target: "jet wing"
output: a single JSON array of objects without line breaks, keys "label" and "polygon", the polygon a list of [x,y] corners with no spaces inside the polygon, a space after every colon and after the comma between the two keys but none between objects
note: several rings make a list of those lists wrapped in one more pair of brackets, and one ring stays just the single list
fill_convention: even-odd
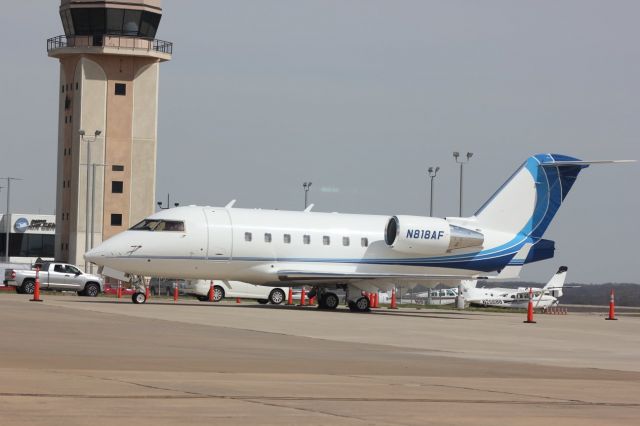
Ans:
[{"label": "jet wing", "polygon": [[424,281],[456,281],[474,279],[484,279],[488,278],[475,275],[435,275],[413,274],[383,273],[369,273],[351,272],[345,273],[296,270],[279,270],[278,275],[280,281],[293,282],[313,281],[318,283],[326,281],[336,283],[336,282],[343,283],[350,281],[367,280],[408,280],[417,282]]}]

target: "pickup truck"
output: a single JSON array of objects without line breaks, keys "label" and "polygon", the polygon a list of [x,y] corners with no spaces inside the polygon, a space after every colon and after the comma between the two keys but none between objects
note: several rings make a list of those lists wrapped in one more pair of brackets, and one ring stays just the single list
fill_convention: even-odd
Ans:
[{"label": "pickup truck", "polygon": [[[40,288],[52,290],[66,290],[77,291],[78,295],[96,297],[99,293],[104,291],[103,279],[95,275],[87,274],[72,265],[58,262],[44,262],[39,273]],[[15,286],[17,292],[23,294],[33,294],[35,287],[36,270],[26,270],[6,269],[4,284],[8,286]]]}]

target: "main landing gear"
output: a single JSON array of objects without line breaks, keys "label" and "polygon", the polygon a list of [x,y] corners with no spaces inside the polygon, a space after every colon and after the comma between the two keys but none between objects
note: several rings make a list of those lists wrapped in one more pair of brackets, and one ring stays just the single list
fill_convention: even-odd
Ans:
[{"label": "main landing gear", "polygon": [[362,290],[352,285],[347,285],[347,304],[349,308],[352,312],[370,312],[370,303],[368,298],[362,295]]}]

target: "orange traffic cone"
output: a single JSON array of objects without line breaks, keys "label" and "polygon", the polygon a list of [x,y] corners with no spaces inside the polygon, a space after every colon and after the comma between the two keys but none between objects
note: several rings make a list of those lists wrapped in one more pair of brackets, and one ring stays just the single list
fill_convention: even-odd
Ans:
[{"label": "orange traffic cone", "polygon": [[241,302],[240,298],[238,296],[236,299],[236,304],[240,304]]},{"label": "orange traffic cone", "polygon": [[34,290],[33,297],[30,301],[43,302],[40,298],[40,284],[39,275],[40,267],[36,265],[36,274]]},{"label": "orange traffic cone", "polygon": [[210,288],[208,294],[208,300],[209,302],[213,302],[214,300],[214,285],[212,280],[210,283]]},{"label": "orange traffic cone", "polygon": [[529,298],[527,314],[527,320],[523,322],[525,323],[536,323],[533,318],[533,291],[530,287],[529,294]]},{"label": "orange traffic cone", "polygon": [[395,288],[392,289],[391,303],[389,307],[389,309],[398,309],[397,305],[396,294]]},{"label": "orange traffic cone", "polygon": [[179,291],[177,283],[175,286],[174,284],[173,298],[174,302],[177,302],[179,297]]},{"label": "orange traffic cone", "polygon": [[147,301],[150,297],[150,289],[149,285],[145,285],[145,298]]},{"label": "orange traffic cone", "polygon": [[299,307],[300,306],[304,306],[306,301],[306,292],[304,287],[302,287],[301,294],[301,299]]},{"label": "orange traffic cone", "polygon": [[287,305],[293,305],[293,291],[292,287],[289,287],[287,301]]},{"label": "orange traffic cone", "polygon": [[615,305],[614,294],[614,290],[612,287],[610,294],[609,312],[609,316],[604,319],[609,320],[618,320],[615,316]]}]

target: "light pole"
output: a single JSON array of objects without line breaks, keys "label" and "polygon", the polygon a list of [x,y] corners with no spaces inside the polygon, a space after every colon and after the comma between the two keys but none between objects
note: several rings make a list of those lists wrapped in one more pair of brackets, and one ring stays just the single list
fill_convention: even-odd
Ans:
[{"label": "light pole", "polygon": [[10,212],[10,189],[12,180],[21,180],[23,179],[12,177],[6,177],[7,183],[6,211],[5,218],[5,260],[8,264],[10,259],[9,252],[9,246],[10,224],[10,220],[9,216]]},{"label": "light pole", "polygon": [[463,164],[468,163],[473,154],[474,153],[468,152],[466,154],[466,160],[460,156],[460,152],[453,152],[453,156],[456,162],[460,164],[460,179],[459,202],[459,217],[462,217],[463,205]]},{"label": "light pole", "polygon": [[428,175],[430,179],[430,205],[429,216],[433,217],[433,201],[434,183],[434,179],[436,176],[440,168],[439,166],[434,167],[429,167],[428,170]]},{"label": "light pole", "polygon": [[108,165],[106,164],[97,164],[92,164],[91,197],[91,226],[90,249],[94,248],[94,226],[95,222],[94,218],[95,216],[95,193],[96,167],[103,167]]},{"label": "light pole", "polygon": [[[86,170],[86,194],[85,229],[85,252],[89,251],[90,238],[89,233],[90,231],[89,220],[91,212],[90,199],[91,153],[91,142],[94,142],[101,133],[101,130],[95,130],[93,138],[85,138],[85,131],[80,128],[79,133],[81,141],[87,141]],[[86,259],[84,264],[85,272],[88,268],[88,263]],[[91,215],[91,221],[93,221],[93,217]]]},{"label": "light pole", "polygon": [[[168,192],[167,196],[166,207],[163,207],[163,203],[162,201],[158,201],[157,204],[160,209],[169,209],[170,207],[170,195]],[[178,202],[174,202],[174,207],[178,207],[180,205]]]},{"label": "light pole", "polygon": [[304,182],[302,186],[303,186],[304,192],[304,206],[306,210],[308,203],[308,191],[309,191],[312,184],[312,182]]}]

